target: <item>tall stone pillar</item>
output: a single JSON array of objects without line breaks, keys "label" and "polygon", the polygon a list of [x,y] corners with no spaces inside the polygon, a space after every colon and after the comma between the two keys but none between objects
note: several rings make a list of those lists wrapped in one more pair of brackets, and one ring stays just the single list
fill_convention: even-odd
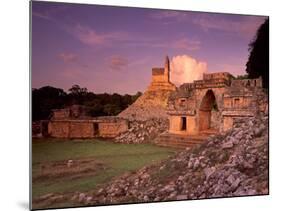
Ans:
[{"label": "tall stone pillar", "polygon": [[170,63],[169,58],[170,57],[166,56],[165,61],[165,65],[164,74],[166,81],[166,82],[170,82]]}]

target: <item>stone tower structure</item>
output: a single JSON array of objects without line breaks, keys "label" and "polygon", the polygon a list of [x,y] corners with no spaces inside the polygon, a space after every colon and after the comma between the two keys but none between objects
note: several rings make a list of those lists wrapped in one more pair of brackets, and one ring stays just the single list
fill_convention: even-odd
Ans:
[{"label": "stone tower structure", "polygon": [[164,75],[164,76],[167,81],[165,82],[170,82],[170,63],[169,58],[167,55],[165,59]]},{"label": "stone tower structure", "polygon": [[152,80],[150,85],[148,88],[148,90],[168,90],[172,91],[176,90],[176,89],[175,85],[170,82],[170,63],[168,55],[167,57],[166,55],[165,60],[164,68],[162,67],[158,67],[152,68]]},{"label": "stone tower structure", "polygon": [[164,67],[158,67],[152,68],[152,75],[151,82],[148,87],[145,91],[143,95],[137,99],[137,101],[130,106],[119,114],[118,116],[123,118],[135,120],[146,120],[150,118],[161,118],[168,119],[168,114],[167,116],[166,110],[168,99],[171,93],[176,90],[176,86],[170,82],[170,64],[168,56],[165,56],[165,62]]}]

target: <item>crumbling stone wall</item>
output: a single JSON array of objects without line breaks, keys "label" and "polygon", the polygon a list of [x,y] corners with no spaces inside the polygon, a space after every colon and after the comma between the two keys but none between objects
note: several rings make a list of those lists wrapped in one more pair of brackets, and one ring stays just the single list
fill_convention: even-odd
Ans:
[{"label": "crumbling stone wall", "polygon": [[52,117],[53,119],[62,120],[68,119],[70,116],[70,109],[68,108],[64,108],[66,109],[53,109],[52,112]]},{"label": "crumbling stone wall", "polygon": [[93,123],[88,121],[70,121],[69,124],[69,138],[90,138],[94,136],[94,132]]},{"label": "crumbling stone wall", "polygon": [[[82,120],[51,120],[48,125],[48,132],[51,137],[64,138],[90,138],[97,137],[108,138],[112,138],[127,130],[128,128],[128,124],[127,120],[116,118],[108,118],[104,119]],[[97,128],[95,128],[95,124],[98,124]]]},{"label": "crumbling stone wall", "polygon": [[48,131],[51,137],[62,138],[67,138],[69,137],[69,133],[70,125],[69,121],[50,121],[48,125]]},{"label": "crumbling stone wall", "polygon": [[122,133],[128,130],[128,125],[127,121],[121,121],[119,122],[103,122],[99,123],[99,133],[101,137],[108,138],[113,138]]}]

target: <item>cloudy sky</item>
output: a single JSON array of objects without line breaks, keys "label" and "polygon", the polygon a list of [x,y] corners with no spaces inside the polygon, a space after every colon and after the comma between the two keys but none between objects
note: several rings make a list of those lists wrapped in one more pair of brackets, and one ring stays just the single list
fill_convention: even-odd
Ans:
[{"label": "cloudy sky", "polygon": [[39,2],[34,1],[32,5],[32,87],[37,88],[47,85],[62,88],[67,91],[74,83],[96,93],[126,93],[133,94],[139,91],[144,91],[151,81],[151,67],[163,67],[166,54],[170,57],[172,70],[171,79],[177,85],[200,78],[203,72],[213,72],[226,71],[236,75],[244,74],[248,55],[248,44],[254,38],[257,28],[262,24],[266,17],[260,16],[243,16],[237,15],[160,10],[98,6],[92,5]]}]

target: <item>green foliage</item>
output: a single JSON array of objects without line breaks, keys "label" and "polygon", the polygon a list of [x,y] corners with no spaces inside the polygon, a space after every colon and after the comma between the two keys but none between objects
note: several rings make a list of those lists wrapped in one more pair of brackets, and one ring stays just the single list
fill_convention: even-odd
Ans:
[{"label": "green foliage", "polygon": [[65,99],[67,95],[62,89],[56,88],[50,86],[46,86],[39,89],[33,89],[32,92],[32,120],[47,119],[50,115],[51,108],[52,109],[56,109],[63,108],[65,105]]},{"label": "green foliage", "polygon": [[62,89],[52,87],[48,86],[37,89],[32,90],[32,121],[47,119],[50,117],[51,111],[53,109],[57,109],[64,108],[76,104],[87,106],[89,109],[89,114],[94,117],[101,116],[116,115],[133,103],[143,93],[138,92],[134,95],[127,95],[129,94],[121,95],[116,93],[112,94],[102,93],[104,94],[96,94],[87,90],[87,88],[82,88],[78,85],[73,85],[68,91],[70,92],[67,93]]},{"label": "green foliage", "polygon": [[135,102],[142,94],[143,93],[138,91],[135,95],[132,96],[132,101]]},{"label": "green foliage", "polygon": [[234,79],[234,80],[247,79],[249,78],[249,75],[247,74],[243,74],[245,75],[239,75],[235,78]]},{"label": "green foliage", "polygon": [[104,107],[103,112],[108,115],[116,115],[122,111],[120,107],[120,106],[113,104],[106,104]]},{"label": "green foliage", "polygon": [[82,96],[87,94],[87,88],[80,88],[80,86],[78,85],[73,85],[69,90],[70,94],[73,95],[82,95]]},{"label": "green foliage", "polygon": [[250,53],[247,64],[246,65],[246,71],[249,75],[249,78],[257,78],[261,76],[263,81],[263,86],[264,88],[268,88],[269,84],[269,19],[266,19],[264,23],[262,24],[258,30],[255,38],[249,45],[249,49]]}]

